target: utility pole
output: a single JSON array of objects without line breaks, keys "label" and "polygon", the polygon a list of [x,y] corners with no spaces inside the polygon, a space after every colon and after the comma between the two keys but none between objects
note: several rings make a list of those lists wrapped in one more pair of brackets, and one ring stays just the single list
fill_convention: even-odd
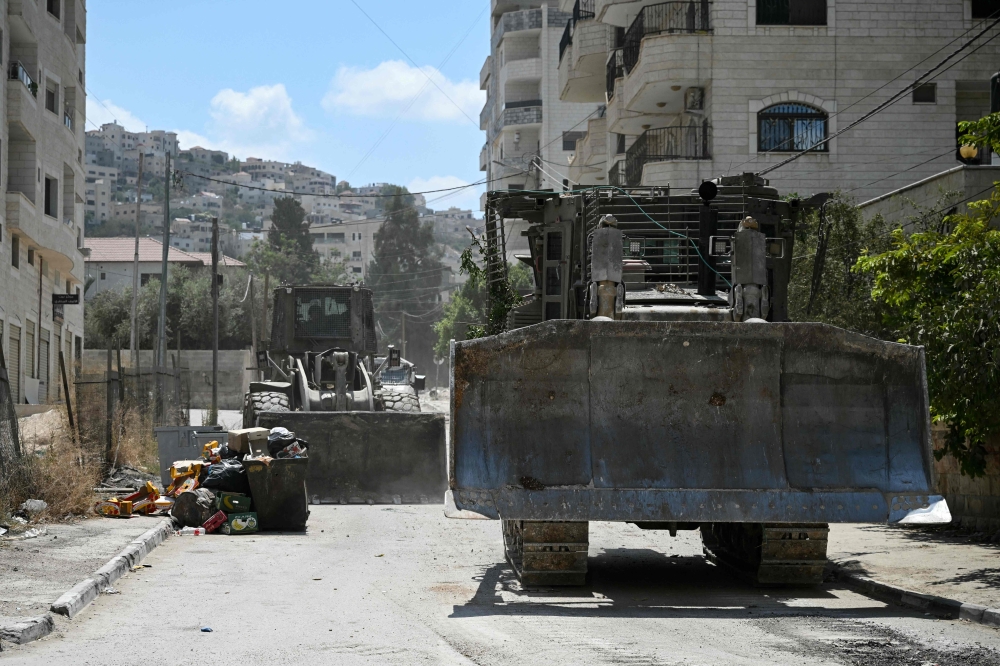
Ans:
[{"label": "utility pole", "polygon": [[134,370],[137,365],[138,344],[137,339],[137,311],[139,280],[139,256],[141,209],[142,182],[144,155],[140,150],[137,185],[137,206],[133,271],[133,287],[131,309],[130,344],[131,363]]},{"label": "utility pole", "polygon": [[154,365],[154,374],[157,398],[154,403],[164,417],[166,411],[162,409],[163,391],[160,382],[160,370],[165,366],[166,332],[166,310],[168,271],[168,259],[170,244],[170,208],[171,156],[170,152],[166,152],[165,171],[165,190],[164,213],[162,236],[162,255],[157,344]]},{"label": "utility pole", "polygon": [[219,234],[218,217],[212,217],[212,238],[211,242],[212,260],[212,287],[213,321],[212,376],[211,416],[212,421],[209,425],[218,425],[218,353],[219,331],[219,309],[218,305],[219,295],[219,276],[218,272]]},{"label": "utility pole", "polygon": [[[255,368],[257,365],[257,353],[259,349],[257,330],[257,322],[255,306],[254,277],[251,273],[249,280],[249,291],[251,318],[252,349],[253,351],[253,361]],[[255,370],[253,375],[256,379],[260,380],[260,370]]]},{"label": "utility pole", "polygon": [[401,336],[401,354],[403,358],[406,358],[406,321],[407,313],[402,311],[401,316],[401,329],[402,327]]},{"label": "utility pole", "polygon": [[269,272],[265,272],[264,284],[263,307],[263,314],[262,339],[264,343],[264,348],[267,349],[270,338],[269,331],[270,331],[268,318],[270,293],[269,288]]}]

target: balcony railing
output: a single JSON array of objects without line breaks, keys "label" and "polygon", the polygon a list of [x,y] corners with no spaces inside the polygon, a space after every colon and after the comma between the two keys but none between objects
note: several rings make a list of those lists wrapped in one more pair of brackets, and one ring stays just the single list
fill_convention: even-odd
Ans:
[{"label": "balcony railing", "polygon": [[614,97],[615,80],[624,76],[624,57],[622,48],[617,48],[610,53],[607,62],[607,100],[610,101]]},{"label": "balcony railing", "polygon": [[577,22],[584,19],[590,19],[595,18],[596,14],[595,9],[596,0],[576,0],[573,8],[572,17],[566,24],[560,43],[559,52],[560,62],[565,51],[572,43],[572,36]]},{"label": "balcony railing", "polygon": [[541,124],[543,110],[540,100],[534,100],[529,103],[521,102],[508,103],[502,112],[498,113],[494,122],[491,136],[496,136],[504,127],[518,125]]},{"label": "balcony railing", "polygon": [[536,99],[534,100],[528,100],[505,102],[505,109],[523,108],[532,107],[538,107],[542,106],[542,99]]},{"label": "balcony railing", "polygon": [[29,90],[34,97],[37,97],[38,87],[21,63],[17,61],[10,63],[9,72],[9,80],[20,80]]},{"label": "balcony railing", "polygon": [[645,36],[666,33],[693,33],[710,31],[710,13],[711,3],[707,0],[690,0],[663,3],[645,6],[639,12],[631,25],[626,32],[624,43],[624,62],[626,72],[630,72],[638,61],[642,41]]},{"label": "balcony railing", "polygon": [[637,186],[641,184],[644,165],[654,162],[681,160],[701,160],[710,159],[711,128],[706,119],[701,124],[670,127],[646,130],[626,152],[625,167],[625,174],[628,185]]},{"label": "balcony railing", "polygon": [[624,187],[628,185],[625,176],[625,162],[621,159],[612,166],[608,173],[608,180],[610,185],[617,187]]},{"label": "balcony railing", "polygon": [[542,28],[542,9],[529,9],[520,11],[508,12],[502,15],[494,29],[491,41],[491,47],[495,51],[503,37],[508,32],[538,29]]}]

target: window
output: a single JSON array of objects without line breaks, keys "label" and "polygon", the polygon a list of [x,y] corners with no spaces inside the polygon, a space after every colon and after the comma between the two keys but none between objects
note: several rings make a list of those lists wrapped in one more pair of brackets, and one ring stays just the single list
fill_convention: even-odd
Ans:
[{"label": "window", "polygon": [[[758,152],[791,152],[809,149],[827,137],[828,118],[825,112],[800,103],[783,103],[766,108],[758,113]],[[811,149],[817,152],[828,152],[828,143]]]},{"label": "window", "polygon": [[45,102],[45,108],[52,113],[57,113],[59,92],[58,89],[58,84],[51,81],[46,81]]},{"label": "window", "polygon": [[46,177],[44,183],[44,214],[51,217],[58,217],[58,180]]},{"label": "window", "polygon": [[827,25],[827,11],[826,0],[757,0],[756,11],[756,25],[798,25],[821,26]]},{"label": "window", "polygon": [[912,95],[912,102],[915,104],[936,104],[936,83],[925,83],[914,89]]},{"label": "window", "polygon": [[55,17],[59,18],[61,14],[61,0],[46,0],[47,11]]},{"label": "window", "polygon": [[159,281],[161,276],[160,274],[156,273],[141,273],[140,278],[140,282],[141,286],[147,285],[151,279]]},{"label": "window", "polygon": [[106,274],[105,272],[101,272],[100,275],[100,280],[106,280]]},{"label": "window", "polygon": [[12,266],[15,268],[19,268],[19,259],[20,255],[19,250],[19,236],[12,236],[11,250],[11,254]]},{"label": "window", "polygon": [[33,266],[35,262],[35,251],[33,248],[29,248],[27,254],[28,264]]},{"label": "window", "polygon": [[997,16],[1000,11],[1000,0],[972,0],[971,5],[973,19],[991,18]]},{"label": "window", "polygon": [[579,140],[586,136],[586,132],[580,131],[569,131],[563,132],[562,139],[562,149],[565,151],[575,151],[577,142]]}]

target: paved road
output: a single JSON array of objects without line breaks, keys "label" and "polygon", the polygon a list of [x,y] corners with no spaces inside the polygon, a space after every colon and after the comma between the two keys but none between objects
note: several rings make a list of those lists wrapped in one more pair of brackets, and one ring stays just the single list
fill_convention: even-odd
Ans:
[{"label": "paved road", "polygon": [[[239,537],[173,537],[146,559],[150,567],[118,581],[119,595],[103,597],[50,638],[5,652],[5,664],[268,664],[837,664],[920,665],[925,664],[1000,664],[1000,633],[978,625],[939,620],[881,604],[835,586],[804,592],[757,590],[737,583],[702,558],[696,532],[675,537],[619,524],[592,524],[589,585],[581,589],[523,592],[502,562],[498,522],[447,520],[438,506],[314,506],[307,534],[274,534]],[[198,631],[207,624],[214,633]]]}]

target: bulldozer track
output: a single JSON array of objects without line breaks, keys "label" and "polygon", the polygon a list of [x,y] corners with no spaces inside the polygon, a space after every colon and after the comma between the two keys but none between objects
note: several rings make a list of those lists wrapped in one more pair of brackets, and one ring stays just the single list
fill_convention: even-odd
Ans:
[{"label": "bulldozer track", "polygon": [[827,560],[826,553],[829,529],[827,524],[766,524],[744,523],[712,523],[701,526],[705,555],[712,562],[727,569],[753,585],[764,586],[799,585],[817,585],[823,582]]}]

